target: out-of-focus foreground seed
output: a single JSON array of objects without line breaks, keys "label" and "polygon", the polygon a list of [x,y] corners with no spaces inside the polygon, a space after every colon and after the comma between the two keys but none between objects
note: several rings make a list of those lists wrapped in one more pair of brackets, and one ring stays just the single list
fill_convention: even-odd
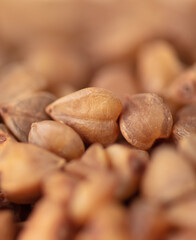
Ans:
[{"label": "out-of-focus foreground seed", "polygon": [[131,71],[128,66],[121,64],[114,64],[103,68],[95,74],[95,76],[92,81],[90,85],[89,86],[102,88],[110,90],[112,92],[123,102],[126,94],[136,94],[137,92],[136,81],[135,83],[131,72]]},{"label": "out-of-focus foreground seed", "polygon": [[4,71],[1,72],[0,79],[0,105],[4,104],[12,100],[16,97],[26,94],[42,90],[45,90],[47,86],[47,82],[38,74],[33,71],[27,67],[22,65],[19,65],[15,64],[17,65],[12,65],[7,67]]},{"label": "out-of-focus foreground seed", "polygon": [[29,142],[36,145],[44,148],[50,151],[55,153],[60,156],[67,159],[68,160],[81,157],[81,156],[84,152],[85,148],[81,138],[80,137],[72,128],[65,124],[59,122],[48,120],[39,122],[32,124],[31,129],[29,133]]},{"label": "out-of-focus foreground seed", "polygon": [[99,240],[129,240],[131,239],[129,234],[128,227],[128,220],[127,216],[128,216],[127,212],[125,208],[119,204],[111,202],[107,203],[109,204],[103,204],[98,211],[95,209],[94,213],[83,230],[76,236],[76,240],[90,240],[94,239]]},{"label": "out-of-focus foreground seed", "polygon": [[196,215],[194,214],[193,214],[196,210],[196,196],[195,194],[186,198],[185,198],[169,207],[165,212],[165,216],[166,216],[168,221],[172,226],[186,229],[190,229],[195,230],[196,228]]},{"label": "out-of-focus foreground seed", "polygon": [[138,75],[141,82],[141,88],[146,92],[153,92],[159,94],[163,96],[169,85],[172,83],[173,79],[177,77],[183,69],[182,64],[179,60],[174,48],[167,42],[159,40],[161,41],[157,41],[148,43],[142,47],[138,54],[137,64],[138,70]]},{"label": "out-of-focus foreground seed", "polygon": [[0,113],[5,123],[10,130],[20,141],[27,142],[28,140],[28,135],[31,127],[31,123],[44,120],[49,119],[49,117],[45,112],[45,107],[49,104],[55,100],[55,98],[52,94],[45,92],[38,92],[36,93],[32,93],[15,99],[11,102],[8,103],[4,105],[0,108]]},{"label": "out-of-focus foreground seed", "polygon": [[196,177],[194,171],[186,160],[173,148],[169,146],[162,146],[155,150],[152,156],[152,159],[147,169],[142,182],[142,192],[145,197],[151,201],[160,204],[166,204],[174,201],[195,191],[196,189]]},{"label": "out-of-focus foreground seed", "polygon": [[97,167],[92,167],[92,165],[91,164],[87,164],[84,162],[78,159],[76,160],[69,161],[67,165],[66,163],[65,169],[67,173],[72,175],[73,176],[77,179],[91,179],[93,176],[98,174],[102,172],[103,169],[101,169]]},{"label": "out-of-focus foreground seed", "polygon": [[52,201],[49,199],[45,198],[38,202],[38,203],[35,207],[35,208],[27,223],[25,228],[20,235],[18,239],[21,240],[44,240],[42,239],[49,240],[69,240],[71,236],[70,234],[71,230],[71,228],[69,222],[67,218],[67,213],[66,209],[62,209],[62,206],[59,204],[54,204],[56,203]]},{"label": "out-of-focus foreground seed", "polygon": [[164,212],[161,208],[142,199],[138,199],[131,203],[129,210],[129,222],[128,220],[130,230],[131,238],[131,239],[138,240],[156,240],[161,238],[165,234],[168,227],[168,224],[164,214]]},{"label": "out-of-focus foreground seed", "polygon": [[183,137],[178,143],[178,149],[181,154],[188,160],[192,163],[194,168],[196,168],[196,134],[192,134],[189,136]]},{"label": "out-of-focus foreground seed", "polygon": [[19,203],[30,203],[34,201],[40,194],[40,190],[42,179],[48,174],[52,171],[56,170],[63,167],[65,163],[65,160],[45,150],[33,145],[24,143],[10,142],[6,147],[1,153],[0,158],[1,187],[2,191],[5,195],[8,200],[12,202]]},{"label": "out-of-focus foreground seed", "polygon": [[105,170],[105,169],[109,168],[110,164],[109,160],[104,148],[103,148],[101,144],[99,144],[95,143],[90,146],[83,155],[81,159],[81,161],[88,165],[88,166],[93,167],[100,170],[101,169]]},{"label": "out-of-focus foreground seed", "polygon": [[54,119],[58,121],[62,121],[74,129],[86,141],[91,143],[96,142],[106,145],[113,143],[117,139],[118,135],[118,126],[116,122],[119,115],[122,109],[122,105],[119,99],[114,96],[110,91],[104,89],[98,88],[86,88],[71,94],[59,99],[53,103],[49,105],[46,109],[47,113]]},{"label": "out-of-focus foreground seed", "polygon": [[48,175],[44,180],[42,185],[43,193],[46,197],[47,199],[51,199],[54,203],[61,204],[66,208],[72,199],[72,193],[74,192],[76,185],[77,187],[78,180],[73,176],[62,171],[55,171]]},{"label": "out-of-focus foreground seed", "polygon": [[80,161],[74,161],[66,165],[66,171],[71,174],[82,179],[87,179],[92,180],[94,175],[105,174],[112,175],[116,182],[115,194],[115,198],[120,199],[126,199],[136,192],[135,191],[139,188],[139,184],[149,160],[148,153],[144,151],[132,149],[130,147],[126,147],[119,144],[112,145],[105,149],[101,145],[97,144],[93,144],[88,149],[82,157]]},{"label": "out-of-focus foreground seed", "polygon": [[117,198],[124,199],[128,198],[129,197],[134,193],[135,193],[139,186],[141,179],[149,161],[149,157],[147,152],[140,150],[131,149],[131,148],[123,146],[119,144],[115,144],[106,148],[106,152],[109,158],[111,167],[119,177],[119,185],[117,188]]},{"label": "out-of-focus foreground seed", "polygon": [[116,182],[116,178],[112,175],[108,173],[102,172],[104,173],[98,172],[97,174],[93,174],[95,175],[89,179],[85,179],[85,180],[79,182],[73,194],[69,209],[71,218],[73,219],[73,221],[80,225],[80,224],[84,224],[94,213],[95,209],[97,209],[109,201],[111,201],[114,197],[115,189],[117,185]]},{"label": "out-of-focus foreground seed", "polygon": [[192,134],[196,134],[196,105],[191,104],[193,105],[188,105],[183,108],[180,109],[178,113],[177,111],[177,117],[176,115],[177,120],[174,125],[172,133],[175,140],[178,141],[184,137],[186,137]]},{"label": "out-of-focus foreground seed", "polygon": [[0,240],[14,240],[15,238],[15,229],[16,231],[14,224],[14,217],[11,211],[7,210],[1,210],[0,213]]},{"label": "out-of-focus foreground seed", "polygon": [[167,105],[163,102],[162,98],[155,94],[147,93],[142,94],[136,94],[131,97],[127,97],[120,119],[120,128],[122,134],[129,143],[138,148],[143,150],[148,149],[152,146],[156,139],[169,137],[172,127],[173,122],[172,115]]}]

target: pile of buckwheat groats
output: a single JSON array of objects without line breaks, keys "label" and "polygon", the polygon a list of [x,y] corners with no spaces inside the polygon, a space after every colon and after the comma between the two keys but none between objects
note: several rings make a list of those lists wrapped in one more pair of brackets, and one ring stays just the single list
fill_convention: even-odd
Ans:
[{"label": "pile of buckwheat groats", "polygon": [[141,1],[129,0],[100,1],[86,0],[47,2],[39,1],[26,3],[20,0],[16,1],[0,2],[0,240],[196,240],[196,234],[196,63],[196,31],[194,26],[196,7],[196,1],[154,0]]}]

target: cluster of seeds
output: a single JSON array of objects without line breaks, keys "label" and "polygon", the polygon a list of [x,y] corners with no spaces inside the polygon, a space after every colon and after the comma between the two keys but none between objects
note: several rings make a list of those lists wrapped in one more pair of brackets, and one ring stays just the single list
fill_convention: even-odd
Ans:
[{"label": "cluster of seeds", "polygon": [[113,62],[94,66],[85,54],[67,48],[59,38],[48,40],[42,38],[23,49],[18,46],[18,56],[0,46],[0,240],[196,240],[196,234],[196,155],[196,65],[191,61],[186,61],[177,50],[177,46],[162,38],[147,41],[136,48],[132,59],[120,58]]}]

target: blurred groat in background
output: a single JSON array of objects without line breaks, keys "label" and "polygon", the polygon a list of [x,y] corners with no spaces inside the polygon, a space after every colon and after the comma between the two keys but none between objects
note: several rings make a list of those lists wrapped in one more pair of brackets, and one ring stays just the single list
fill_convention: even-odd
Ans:
[{"label": "blurred groat in background", "polygon": [[51,41],[61,41],[67,49],[74,49],[75,56],[80,53],[88,58],[85,60],[90,62],[93,67],[121,59],[132,59],[137,48],[144,42],[158,38],[166,39],[174,44],[185,61],[192,61],[196,59],[196,0],[96,0],[31,0],[27,1],[21,0],[0,0],[0,41],[8,47],[16,47],[21,48],[21,51],[29,51],[30,46],[47,40]]}]

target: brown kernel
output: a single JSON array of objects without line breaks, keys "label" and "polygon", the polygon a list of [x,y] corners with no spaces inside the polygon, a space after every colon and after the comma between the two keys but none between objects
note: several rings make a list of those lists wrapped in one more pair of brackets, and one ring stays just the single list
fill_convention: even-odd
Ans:
[{"label": "brown kernel", "polygon": [[196,196],[195,194],[191,196],[181,200],[165,210],[165,215],[167,219],[167,220],[171,225],[176,227],[195,230],[196,226],[196,218],[195,214],[193,214],[196,210]]},{"label": "brown kernel", "polygon": [[80,159],[76,160],[74,160],[70,162],[69,161],[67,165],[66,163],[65,169],[67,173],[78,179],[86,179],[93,177],[93,176],[98,174],[104,170],[102,169],[93,167],[89,164],[85,163],[84,161],[80,161]]},{"label": "brown kernel", "polygon": [[81,161],[88,165],[88,166],[93,167],[100,169],[104,169],[103,170],[108,168],[110,164],[104,148],[99,144],[95,143],[90,146],[83,155],[81,159]]},{"label": "brown kernel", "polygon": [[97,209],[106,203],[110,201],[113,199],[116,186],[116,178],[108,173],[98,173],[100,174],[95,174],[91,179],[87,179],[80,182],[77,186],[73,194],[72,200],[70,203],[70,215],[74,222],[75,222],[80,225],[85,223],[94,214],[94,210]]},{"label": "brown kernel", "polygon": [[174,125],[172,133],[175,140],[179,141],[180,140],[185,137],[190,135],[191,134],[195,134],[196,132],[196,120],[195,122],[196,118],[191,118],[193,119],[181,120],[177,121]]},{"label": "brown kernel", "polygon": [[78,88],[85,87],[88,79],[88,74],[89,68],[88,63],[86,57],[73,49],[66,45],[64,41],[57,39],[49,40],[44,39],[30,45],[26,52],[26,62],[29,67],[42,75],[47,79],[50,89],[54,89],[52,88],[57,86],[55,85],[60,85],[66,82]]},{"label": "brown kernel", "polygon": [[177,54],[174,49],[168,42],[159,40],[154,42],[147,43],[146,45],[142,46],[141,50],[139,51],[137,65],[138,63],[138,73],[141,83],[142,89],[146,92],[153,92],[159,94],[163,96],[167,90],[167,88],[172,82],[174,78],[179,75],[183,68],[182,64],[179,60]]},{"label": "brown kernel", "polygon": [[52,94],[58,98],[60,98],[72,93],[76,91],[76,87],[75,89],[72,85],[65,82],[59,84],[55,84],[54,87],[53,85],[51,89],[49,89]]},{"label": "brown kernel", "polygon": [[1,154],[0,168],[1,178],[1,188],[5,195],[8,200],[12,202],[19,203],[30,203],[40,196],[41,184],[42,181],[45,176],[52,171],[56,170],[63,167],[65,163],[65,160],[45,150],[33,145],[24,143],[10,142],[6,147]]},{"label": "brown kernel", "polygon": [[113,143],[116,139],[118,135],[118,127],[116,122],[118,117],[121,112],[122,106],[120,100],[114,97],[112,93],[104,89],[98,88],[86,88],[71,94],[59,99],[50,105],[46,109],[47,113],[54,119],[65,123],[71,127],[86,141],[91,143],[96,142],[106,145]]},{"label": "brown kernel", "polygon": [[140,150],[131,149],[131,148],[123,146],[119,144],[114,144],[105,149],[108,156],[110,162],[111,168],[117,174],[119,178],[119,185],[116,192],[117,198],[124,199],[128,198],[129,197],[133,194],[135,193],[139,186],[140,181],[147,166],[149,161],[149,157],[147,152]]},{"label": "brown kernel", "polygon": [[72,195],[78,182],[78,179],[67,173],[60,171],[56,171],[54,172],[53,172],[47,176],[45,178],[42,186],[43,192],[46,198],[51,200],[55,203],[53,204],[62,204],[66,208],[72,199]]},{"label": "brown kernel", "polygon": [[196,134],[192,134],[188,136],[186,136],[182,138],[178,141],[178,149],[181,154],[188,160],[193,164],[193,167],[196,167],[196,147],[195,149],[196,143]]},{"label": "brown kernel", "polygon": [[143,240],[156,240],[161,238],[166,232],[168,228],[168,224],[163,210],[158,206],[151,203],[143,199],[135,199],[137,200],[133,201],[129,208],[129,213],[128,211],[129,216],[128,223],[129,223],[130,233],[132,238],[130,239]]},{"label": "brown kernel", "polygon": [[187,105],[179,110],[177,113],[177,119],[180,120],[185,120],[193,118],[196,118],[196,104],[189,104],[191,105]]},{"label": "brown kernel", "polygon": [[47,85],[46,81],[41,76],[25,66],[15,64],[15,65],[8,66],[1,74],[0,77],[0,105],[5,104],[10,101],[11,101],[16,97],[28,94],[34,92],[44,90],[46,89]]},{"label": "brown kernel", "polygon": [[175,80],[173,82],[169,88],[168,89],[167,94],[167,98],[172,102],[178,106],[178,107],[187,104],[195,103],[196,101],[196,65],[194,65],[191,67],[183,73]]},{"label": "brown kernel", "polygon": [[107,66],[97,72],[90,85],[89,86],[102,88],[110,90],[112,92],[123,102],[126,95],[128,94],[132,95],[137,93],[136,81],[135,83],[131,72],[128,66],[121,64],[112,64],[114,65]]},{"label": "brown kernel", "polygon": [[159,138],[168,138],[171,132],[173,121],[171,113],[168,107],[158,95],[149,93],[145,93],[143,94],[136,94],[131,97],[127,97],[124,107],[123,111],[120,118],[120,129],[122,134],[129,143],[138,148],[143,150],[148,149],[152,146],[155,140]]},{"label": "brown kernel", "polygon": [[68,160],[81,157],[81,156],[84,152],[85,148],[83,143],[79,135],[71,128],[68,125],[64,124],[54,121],[49,120],[45,120],[45,121],[38,122],[32,124],[31,129],[29,133],[29,142],[36,145],[44,148],[50,151],[55,153],[60,156]]},{"label": "brown kernel", "polygon": [[151,201],[160,204],[167,204],[179,199],[184,196],[193,192],[196,190],[196,177],[194,171],[186,160],[173,148],[169,146],[162,146],[155,150],[152,156],[152,159],[144,175],[142,183],[142,192],[145,197]]},{"label": "brown kernel", "polygon": [[191,135],[196,133],[196,105],[191,104],[193,105],[188,105],[180,109],[177,113],[177,120],[173,127],[173,131],[172,132],[174,139],[178,141],[184,137]]},{"label": "brown kernel", "polygon": [[42,200],[38,202],[24,229],[21,233],[18,239],[21,240],[41,240],[45,239],[50,240],[54,240],[70,239],[71,225],[69,221],[68,220],[67,213],[66,209],[62,210],[62,205],[58,204],[57,204],[49,199],[45,198],[42,199]]},{"label": "brown kernel", "polygon": [[82,231],[76,236],[76,240],[90,240],[94,239],[99,240],[129,240],[131,239],[129,234],[128,227],[128,219],[127,212],[125,208],[119,204],[114,202],[110,202],[107,204],[103,204],[99,209],[95,209],[94,213]]},{"label": "brown kernel", "polygon": [[43,120],[49,119],[49,117],[45,112],[45,107],[50,103],[55,100],[55,98],[52,94],[45,92],[37,92],[39,93],[34,93],[24,96],[16,98],[13,101],[6,104],[1,107],[0,112],[5,123],[10,130],[20,141],[27,142],[28,140],[28,136],[30,129],[32,123],[35,122]]}]

